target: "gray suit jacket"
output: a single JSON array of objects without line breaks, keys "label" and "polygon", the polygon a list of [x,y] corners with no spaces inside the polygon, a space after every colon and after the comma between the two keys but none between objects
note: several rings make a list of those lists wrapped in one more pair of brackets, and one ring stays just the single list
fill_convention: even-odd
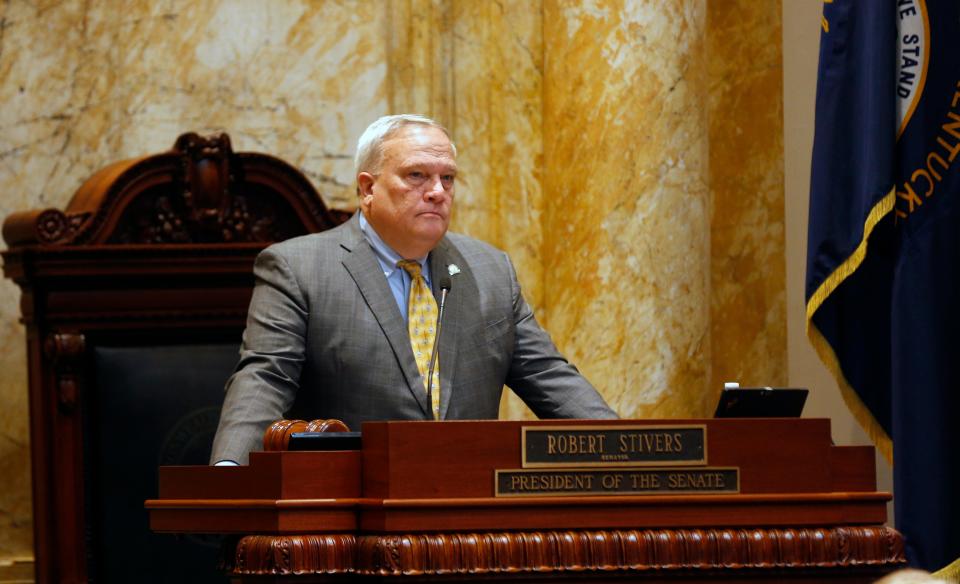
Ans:
[{"label": "gray suit jacket", "polygon": [[[257,258],[254,270],[256,281],[237,369],[227,383],[226,394],[211,460],[232,460],[246,464],[248,451],[260,449],[264,430],[272,422],[283,417],[304,419],[337,418],[356,431],[363,421],[400,419],[431,420],[423,382],[416,365],[404,320],[373,251],[361,233],[357,217],[329,231],[288,240],[265,249]],[[447,299],[439,349],[441,419],[496,419],[504,383],[510,387],[541,418],[612,418],[617,417],[591,385],[560,354],[523,299],[513,266],[505,253],[479,241],[450,232],[429,255],[433,284],[454,263],[462,271],[451,277],[452,287]]]}]

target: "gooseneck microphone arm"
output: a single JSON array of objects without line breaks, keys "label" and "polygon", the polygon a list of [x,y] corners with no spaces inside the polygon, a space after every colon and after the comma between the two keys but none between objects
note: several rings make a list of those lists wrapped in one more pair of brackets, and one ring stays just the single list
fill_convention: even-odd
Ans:
[{"label": "gooseneck microphone arm", "polygon": [[433,419],[439,419],[439,404],[435,409],[433,403],[433,386],[434,374],[438,353],[439,344],[444,312],[445,300],[452,286],[452,282],[449,274],[443,274],[439,280],[439,286],[441,291],[436,328],[436,332],[435,336],[428,369],[427,390],[427,395],[428,405],[433,415]]}]

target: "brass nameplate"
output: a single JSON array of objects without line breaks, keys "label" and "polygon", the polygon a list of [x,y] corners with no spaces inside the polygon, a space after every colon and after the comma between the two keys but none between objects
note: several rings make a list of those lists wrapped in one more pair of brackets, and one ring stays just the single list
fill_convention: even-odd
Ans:
[{"label": "brass nameplate", "polygon": [[706,425],[672,425],[664,426],[522,426],[522,467],[529,468],[588,467],[592,466],[617,467],[655,465],[664,466],[705,465],[707,460]]},{"label": "brass nameplate", "polygon": [[735,468],[666,468],[648,469],[637,469],[598,470],[594,469],[537,470],[496,470],[496,497],[545,496],[636,495],[739,493],[739,470]]}]

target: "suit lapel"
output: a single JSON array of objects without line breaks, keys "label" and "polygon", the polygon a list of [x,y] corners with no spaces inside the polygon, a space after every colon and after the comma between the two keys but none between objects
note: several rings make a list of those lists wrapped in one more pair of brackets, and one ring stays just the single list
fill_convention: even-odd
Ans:
[{"label": "suit lapel", "polygon": [[345,230],[341,245],[347,252],[344,256],[342,263],[355,282],[361,294],[380,325],[394,353],[407,384],[408,389],[416,400],[425,416],[432,418],[425,393],[413,354],[407,328],[375,254],[360,232],[358,216],[354,216],[350,221],[350,228]]},{"label": "suit lapel", "polygon": [[440,405],[440,419],[446,419],[452,395],[455,390],[457,354],[464,321],[463,310],[467,299],[478,294],[476,288],[470,285],[473,280],[468,271],[468,266],[459,252],[450,242],[446,236],[431,254],[430,260],[431,278],[435,294],[439,301],[440,294],[439,283],[441,276],[447,273],[451,264],[457,266],[461,273],[451,275],[451,288],[446,300],[439,347],[439,355],[441,384]]}]

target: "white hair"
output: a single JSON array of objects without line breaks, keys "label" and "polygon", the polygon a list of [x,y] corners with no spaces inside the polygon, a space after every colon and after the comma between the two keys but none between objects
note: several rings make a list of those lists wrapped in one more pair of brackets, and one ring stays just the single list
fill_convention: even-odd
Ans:
[{"label": "white hair", "polygon": [[451,140],[451,147],[456,157],[456,148],[453,144],[449,131],[439,123],[422,115],[412,114],[385,115],[370,124],[360,137],[358,141],[355,159],[355,172],[377,172],[382,161],[383,143],[403,127],[410,125],[420,125],[432,127],[439,129]]}]

